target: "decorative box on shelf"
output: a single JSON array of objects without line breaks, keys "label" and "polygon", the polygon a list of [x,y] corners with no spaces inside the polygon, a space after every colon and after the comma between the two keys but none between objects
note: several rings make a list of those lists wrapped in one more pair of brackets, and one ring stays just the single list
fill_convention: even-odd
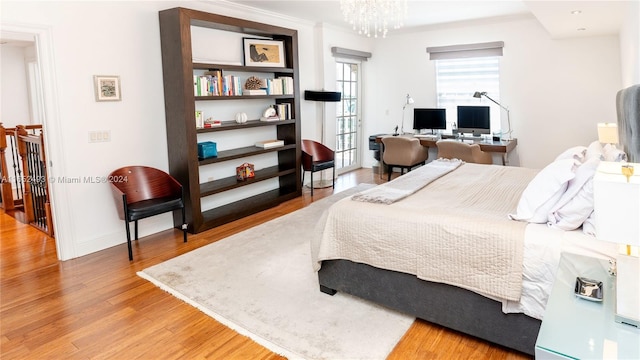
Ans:
[{"label": "decorative box on shelf", "polygon": [[197,144],[198,148],[198,158],[201,160],[217,156],[217,145],[215,142],[209,141],[205,141],[207,142],[202,142]]},{"label": "decorative box on shelf", "polygon": [[246,181],[247,179],[255,177],[254,166],[253,164],[247,163],[243,163],[242,165],[237,167],[236,170],[236,177],[238,181]]}]

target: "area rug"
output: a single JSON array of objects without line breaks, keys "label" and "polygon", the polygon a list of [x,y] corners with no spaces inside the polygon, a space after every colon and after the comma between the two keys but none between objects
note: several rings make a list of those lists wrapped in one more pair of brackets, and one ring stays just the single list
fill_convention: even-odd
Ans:
[{"label": "area rug", "polygon": [[316,273],[312,270],[309,237],[322,213],[334,202],[368,188],[373,185],[361,185],[315,202],[304,208],[141,271],[137,274],[241,334],[247,336],[274,352],[292,359],[385,359],[414,321],[413,317],[401,314],[340,292],[332,296],[320,292]]}]

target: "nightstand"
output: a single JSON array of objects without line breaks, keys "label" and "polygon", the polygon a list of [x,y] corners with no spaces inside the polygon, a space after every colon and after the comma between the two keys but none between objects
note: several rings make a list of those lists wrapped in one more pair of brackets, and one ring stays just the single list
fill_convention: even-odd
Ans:
[{"label": "nightstand", "polygon": [[[562,253],[554,285],[547,304],[544,317],[536,343],[535,352],[536,359],[640,359],[640,329],[614,321],[615,292],[615,277],[610,276],[607,271],[609,267],[608,261],[574,254]],[[604,293],[602,302],[595,302],[577,297],[574,293],[575,280],[579,276],[602,281]]]}]

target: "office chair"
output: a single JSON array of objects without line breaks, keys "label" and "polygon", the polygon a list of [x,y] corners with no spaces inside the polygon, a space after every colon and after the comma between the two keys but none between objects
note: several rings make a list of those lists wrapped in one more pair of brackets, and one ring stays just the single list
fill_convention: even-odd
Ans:
[{"label": "office chair", "polygon": [[419,165],[424,165],[428,157],[428,148],[421,145],[418,138],[398,136],[387,136],[382,138],[383,148],[383,162],[387,165],[388,171],[388,181],[390,181],[393,168],[396,167],[401,169],[401,175],[404,174],[404,170],[410,171],[413,168]]},{"label": "office chair", "polygon": [[113,196],[120,219],[125,220],[129,260],[133,260],[130,230],[129,222],[134,221],[135,226],[134,230],[135,240],[138,240],[138,220],[163,213],[180,209],[182,213],[182,227],[184,242],[187,242],[187,225],[185,219],[184,199],[182,185],[170,175],[160,170],[144,166],[128,166],[113,171],[109,176]]},{"label": "office chair", "polygon": [[303,169],[302,180],[302,184],[304,184],[304,175],[306,171],[311,171],[311,196],[313,196],[313,191],[314,187],[313,182],[313,173],[319,171],[331,168],[333,168],[332,177],[332,187],[335,188],[335,166],[334,162],[335,156],[335,152],[321,143],[311,140],[302,140],[302,144],[301,148],[302,152],[302,165]]},{"label": "office chair", "polygon": [[440,140],[435,143],[438,149],[438,158],[457,159],[470,163],[489,164],[493,164],[492,154],[482,151],[479,144],[470,144],[455,140]]}]

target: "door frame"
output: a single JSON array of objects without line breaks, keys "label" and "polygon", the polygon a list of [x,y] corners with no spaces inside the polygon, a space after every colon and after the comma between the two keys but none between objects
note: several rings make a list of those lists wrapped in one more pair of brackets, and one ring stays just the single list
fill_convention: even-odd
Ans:
[{"label": "door frame", "polygon": [[68,196],[65,187],[50,179],[55,179],[64,176],[64,143],[62,139],[62,133],[61,118],[59,112],[59,104],[56,90],[57,86],[54,56],[52,31],[50,27],[34,25],[19,25],[2,23],[0,29],[3,33],[7,33],[7,38],[11,38],[11,34],[20,35],[30,35],[34,37],[40,81],[38,85],[42,103],[42,122],[47,160],[47,167],[49,174],[49,193],[54,227],[57,258],[61,260],[67,260],[75,257],[75,248],[72,233],[72,228],[62,224],[72,224],[70,214]]},{"label": "door frame", "polygon": [[[363,130],[362,122],[363,100],[363,62],[359,60],[350,58],[334,57],[334,66],[338,63],[354,64],[358,66],[357,85],[358,83],[357,95],[357,112],[356,147],[356,160],[354,164],[347,167],[336,168],[336,175],[338,175],[361,168],[363,163]],[[335,140],[337,125],[337,120],[335,116],[333,116],[334,122],[330,128],[334,130],[332,135]],[[337,73],[335,81],[337,84]]]}]

